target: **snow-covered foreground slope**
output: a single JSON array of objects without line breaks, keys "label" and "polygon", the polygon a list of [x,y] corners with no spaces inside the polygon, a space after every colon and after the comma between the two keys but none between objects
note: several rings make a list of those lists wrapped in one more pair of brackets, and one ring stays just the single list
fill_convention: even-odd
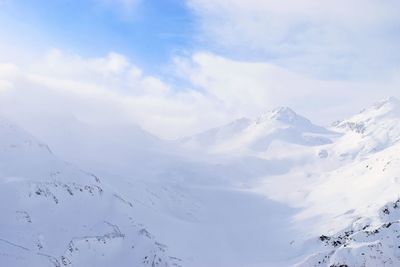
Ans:
[{"label": "snow-covered foreground slope", "polygon": [[7,266],[117,266],[169,266],[179,264],[179,260],[169,257],[166,246],[158,242],[145,226],[141,224],[133,211],[136,203],[126,200],[95,175],[82,171],[56,158],[46,145],[42,144],[20,129],[3,118],[0,122],[0,208],[1,212],[0,225],[0,266]]},{"label": "snow-covered foreground slope", "polygon": [[340,266],[346,264],[350,266],[400,266],[400,230],[399,226],[400,220],[400,143],[356,163],[350,164],[333,172],[327,174],[317,179],[302,204],[305,208],[296,216],[296,220],[312,220],[316,216],[320,216],[314,224],[312,234],[319,234],[321,243],[315,254],[299,266],[313,266],[310,264],[320,262],[322,266]]},{"label": "snow-covered foreground slope", "polygon": [[[95,157],[89,166],[97,175],[88,173],[58,159],[49,148],[9,122],[2,120],[0,124],[0,190],[2,215],[0,219],[0,266],[158,266],[223,267],[272,266],[400,266],[400,199],[400,102],[392,98],[376,104],[353,117],[334,124],[330,129],[317,126],[288,108],[276,108],[255,120],[241,119],[230,124],[177,142],[180,148],[173,148],[157,139],[147,139],[152,145],[148,151],[144,142],[140,148],[127,145],[119,156],[118,151],[124,144],[112,141],[104,148],[113,152],[109,155],[99,155],[100,162],[104,162],[96,173]],[[118,155],[118,160],[106,165],[107,157]],[[103,141],[105,136],[97,135],[98,140]],[[103,151],[99,146],[95,153]]]},{"label": "snow-covered foreground slope", "polygon": [[[180,168],[178,163],[172,172],[166,168],[157,179],[152,176],[145,179],[97,177],[60,160],[43,144],[11,123],[3,120],[0,125],[1,143],[0,161],[2,212],[0,234],[0,262],[2,266],[197,266],[227,266],[262,265],[282,259],[283,252],[264,253],[266,244],[271,250],[278,244],[288,246],[286,239],[278,236],[288,236],[289,228],[281,226],[291,209],[252,193],[238,190],[226,181],[226,168],[217,173],[218,168],[200,163]],[[204,174],[222,180],[218,183],[200,183],[190,179],[189,169],[199,177]],[[258,234],[270,227],[276,229],[273,240],[270,233]],[[280,216],[270,216],[276,209],[287,210]],[[180,183],[180,178],[184,178],[186,183]],[[244,254],[237,254],[240,249]]]}]

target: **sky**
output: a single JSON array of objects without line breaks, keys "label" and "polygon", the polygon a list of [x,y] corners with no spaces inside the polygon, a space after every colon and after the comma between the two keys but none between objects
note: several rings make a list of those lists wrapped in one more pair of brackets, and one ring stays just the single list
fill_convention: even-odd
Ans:
[{"label": "sky", "polygon": [[78,125],[137,125],[156,136],[166,139],[173,139],[203,131],[241,117],[256,117],[266,110],[279,106],[288,106],[317,123],[324,125],[351,115],[378,100],[392,96],[400,97],[400,55],[398,51],[400,40],[400,2],[395,0],[280,0],[84,0],[80,1],[64,0],[44,1],[0,0],[0,113],[45,138],[56,124],[66,128]]}]

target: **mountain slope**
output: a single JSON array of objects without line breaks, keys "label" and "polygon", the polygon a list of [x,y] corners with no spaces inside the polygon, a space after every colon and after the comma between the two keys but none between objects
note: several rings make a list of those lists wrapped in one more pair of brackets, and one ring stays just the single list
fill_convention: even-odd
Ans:
[{"label": "mountain slope", "polygon": [[[139,169],[131,173],[125,168],[123,177],[110,175],[100,178],[59,160],[48,147],[7,121],[0,122],[0,191],[2,216],[0,220],[0,264],[7,266],[186,266],[192,267],[247,266],[304,266],[400,266],[400,232],[400,184],[399,101],[393,98],[380,102],[353,117],[338,123],[330,130],[317,126],[287,108],[279,108],[266,113],[256,120],[240,119],[228,125],[182,140],[180,144],[192,148],[189,152],[173,150],[166,162],[160,162],[164,155],[142,159],[155,161],[149,165],[138,163],[126,153],[119,158],[125,164]],[[165,152],[155,143],[154,154]],[[126,138],[121,138],[117,151]]]},{"label": "mountain slope", "polygon": [[[400,185],[400,152],[399,134],[400,106],[398,100],[391,98],[380,102],[352,117],[337,124],[334,130],[343,133],[330,144],[322,146],[326,153],[326,157],[323,161],[333,158],[338,158],[336,167],[324,170],[302,167],[282,176],[266,177],[254,186],[254,190],[270,198],[299,210],[292,218],[294,226],[299,234],[295,239],[293,248],[297,248],[300,252],[294,258],[297,266],[307,267],[312,266],[400,266],[400,256],[398,249],[400,245],[399,225],[400,219],[399,199]],[[316,161],[316,166],[322,164]]]},{"label": "mountain slope", "polygon": [[0,220],[0,262],[2,266],[98,266],[171,266],[180,260],[168,257],[165,246],[158,242],[140,222],[140,218],[136,218],[133,208],[135,204],[121,196],[95,175],[80,170],[60,160],[52,154],[48,147],[6,120],[0,119],[0,209],[2,213]]},{"label": "mountain slope", "polygon": [[315,239],[318,244],[314,250],[319,251],[298,266],[400,266],[400,258],[399,249],[400,243],[400,202],[399,198],[400,186],[400,144],[396,144],[359,162],[350,164],[338,169],[319,178],[317,183],[313,186],[302,205],[306,208],[296,216],[296,220],[313,220],[317,215],[319,219],[313,223],[313,233],[319,236],[319,240]]},{"label": "mountain slope", "polygon": [[400,101],[397,99],[392,97],[376,103],[371,107],[362,111],[358,114],[348,119],[334,123],[334,130],[344,133],[344,136],[337,143],[335,147],[335,153],[345,158],[363,157],[382,150],[396,143],[400,140]]}]

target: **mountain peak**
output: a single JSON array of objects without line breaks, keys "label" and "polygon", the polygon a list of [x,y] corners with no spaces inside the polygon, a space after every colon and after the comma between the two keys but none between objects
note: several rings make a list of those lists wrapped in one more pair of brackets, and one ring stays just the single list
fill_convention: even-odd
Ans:
[{"label": "mountain peak", "polygon": [[277,121],[285,123],[291,124],[298,121],[309,121],[299,115],[289,107],[281,106],[283,107],[277,107],[263,114],[257,119],[257,123],[261,123],[267,121]]},{"label": "mountain peak", "polygon": [[288,107],[277,107],[271,111],[271,117],[277,120],[286,121],[292,121],[298,117],[297,113],[296,113],[291,109]]}]

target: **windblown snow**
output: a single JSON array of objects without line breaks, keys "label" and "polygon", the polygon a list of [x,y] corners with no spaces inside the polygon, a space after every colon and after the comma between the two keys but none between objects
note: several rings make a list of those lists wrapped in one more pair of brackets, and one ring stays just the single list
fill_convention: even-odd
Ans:
[{"label": "windblown snow", "polygon": [[[267,111],[256,119],[242,118],[220,127],[172,142],[160,140],[138,128],[128,130],[130,138],[111,138],[94,129],[84,129],[86,135],[69,151],[59,151],[57,144],[61,139],[69,143],[68,137],[41,141],[6,119],[0,119],[0,266],[56,266],[86,267],[171,266],[208,267],[307,266],[400,266],[400,101],[393,97],[379,102],[350,118],[335,122],[331,127],[320,127],[286,106]],[[83,142],[86,148],[79,149]]]}]

